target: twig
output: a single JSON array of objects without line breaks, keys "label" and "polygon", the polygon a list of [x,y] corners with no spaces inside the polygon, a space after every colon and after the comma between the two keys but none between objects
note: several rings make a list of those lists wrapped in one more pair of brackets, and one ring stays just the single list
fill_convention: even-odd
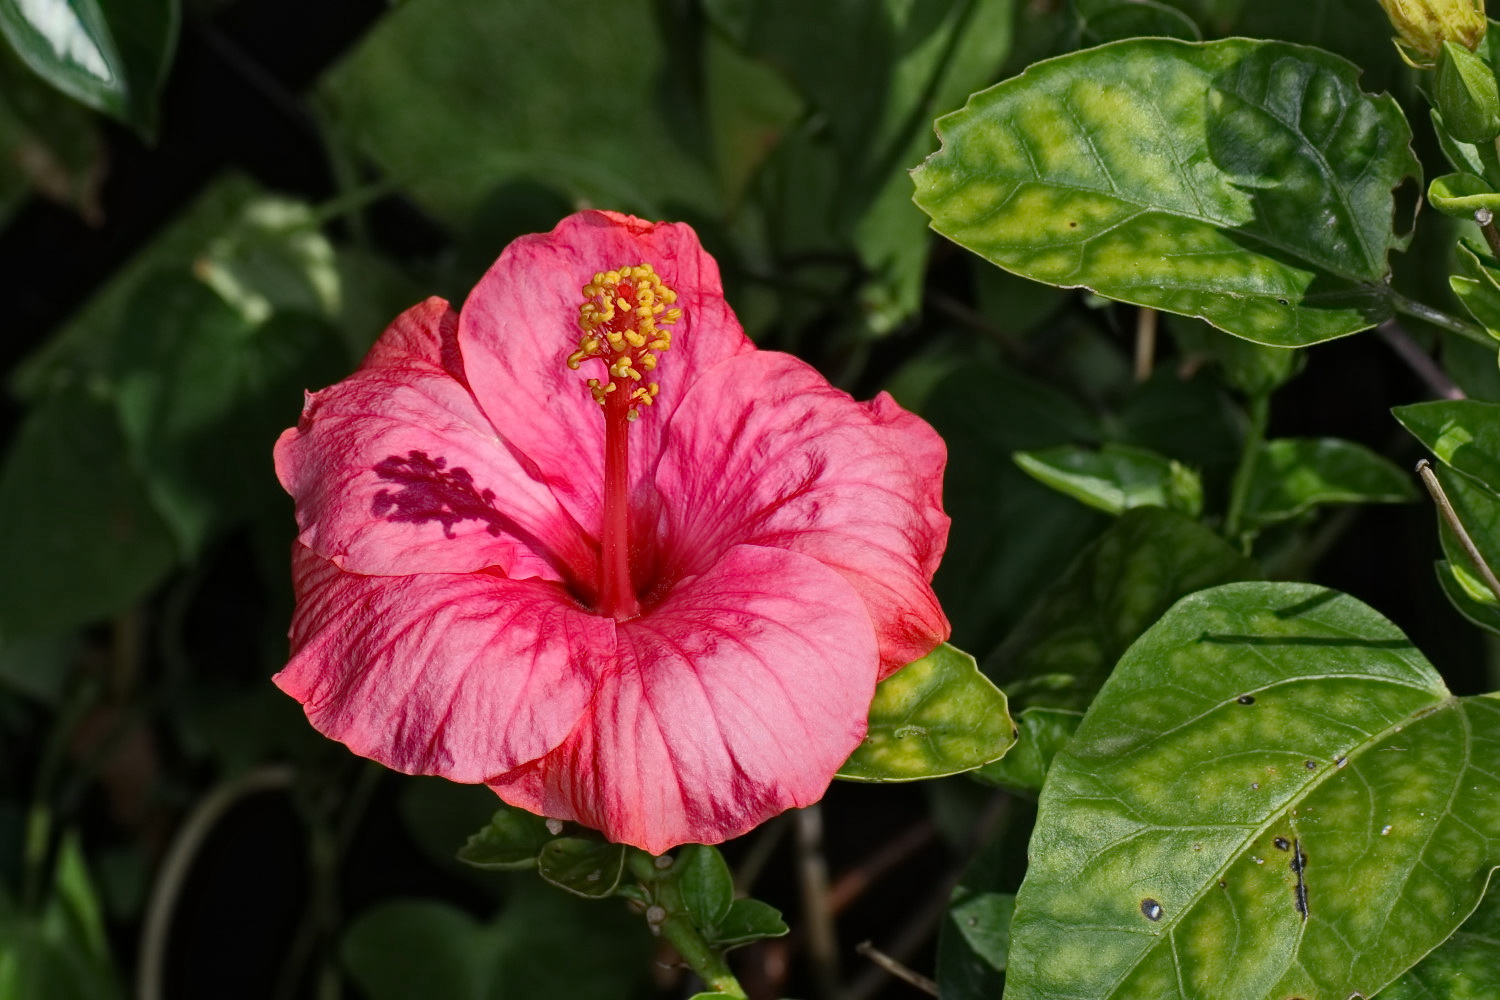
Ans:
[{"label": "twig", "polygon": [[290,766],[277,765],[259,768],[218,786],[201,800],[180,828],[158,872],[149,902],[139,947],[136,1000],[159,1000],[162,994],[164,966],[172,914],[184,882],[207,837],[227,811],[240,800],[253,794],[291,787],[295,773]]},{"label": "twig", "polygon": [[1142,383],[1148,380],[1152,372],[1156,347],[1156,338],[1159,314],[1154,308],[1142,306],[1137,313],[1134,366],[1134,377],[1136,382]]},{"label": "twig", "polygon": [[925,819],[913,825],[866,857],[856,866],[843,874],[832,885],[829,896],[830,912],[836,914],[841,912],[888,872],[928,845],[937,835],[937,827],[931,819]]},{"label": "twig", "polygon": [[1377,333],[1430,389],[1440,398],[1454,400],[1466,398],[1464,392],[1436,363],[1428,353],[1421,349],[1396,320],[1387,320],[1377,327]]},{"label": "twig", "polygon": [[1455,512],[1428,460],[1424,458],[1417,463],[1416,470],[1439,509],[1440,515],[1459,541],[1471,561],[1496,599],[1500,601],[1500,583],[1480,552]]},{"label": "twig", "polygon": [[865,941],[856,946],[856,951],[866,957],[886,971],[916,988],[934,997],[939,995],[937,984],[933,980],[914,971],[873,947],[871,941]]},{"label": "twig", "polygon": [[817,803],[796,812],[798,870],[809,955],[821,994],[827,999],[839,996],[839,969],[836,933],[829,895],[829,881],[826,859],[822,853],[822,813]]},{"label": "twig", "polygon": [[1493,213],[1487,208],[1482,208],[1475,211],[1474,220],[1479,227],[1486,240],[1493,255],[1500,259],[1500,231],[1497,231],[1494,221]]},{"label": "twig", "polygon": [[1396,311],[1465,337],[1488,347],[1495,347],[1495,342],[1482,327],[1416,301],[1411,300],[1393,291],[1389,293],[1391,305]]}]

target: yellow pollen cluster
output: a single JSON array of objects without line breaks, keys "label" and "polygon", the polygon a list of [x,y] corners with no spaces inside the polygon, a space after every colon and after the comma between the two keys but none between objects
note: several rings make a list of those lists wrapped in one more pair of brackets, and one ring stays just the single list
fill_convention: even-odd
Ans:
[{"label": "yellow pollen cluster", "polygon": [[656,369],[658,353],[671,348],[671,333],[667,328],[680,320],[683,311],[675,305],[678,293],[662,281],[650,264],[643,263],[594,274],[593,279],[581,289],[585,298],[579,308],[580,341],[577,350],[567,357],[567,366],[575,371],[588,359],[597,358],[607,366],[610,380],[591,379],[587,382],[596,401],[603,406],[610,394],[625,384],[629,393],[629,419],[636,419],[638,406],[651,405],[660,389],[656,382],[645,382],[643,373]]}]

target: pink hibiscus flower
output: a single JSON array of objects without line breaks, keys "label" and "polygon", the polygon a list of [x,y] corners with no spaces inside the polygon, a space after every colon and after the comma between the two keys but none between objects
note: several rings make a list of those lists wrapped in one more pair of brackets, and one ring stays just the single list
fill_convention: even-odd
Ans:
[{"label": "pink hibiscus flower", "polygon": [[945,450],[935,431],[884,396],[859,404],[794,357],[753,348],[723,298],[717,267],[687,226],[588,211],[510,245],[457,313],[436,297],[400,315],[349,379],[308,396],[301,419],[276,444],[276,472],[295,501],[300,533],[292,564],[297,595],[290,663],[274,678],[322,733],[396,770],[489,784],[506,802],[548,817],[575,820],[655,854],[685,842],[719,843],[788,808],[815,802],[862,737],[875,683],[944,640],[949,628],[930,588],[949,524],[939,504]]}]

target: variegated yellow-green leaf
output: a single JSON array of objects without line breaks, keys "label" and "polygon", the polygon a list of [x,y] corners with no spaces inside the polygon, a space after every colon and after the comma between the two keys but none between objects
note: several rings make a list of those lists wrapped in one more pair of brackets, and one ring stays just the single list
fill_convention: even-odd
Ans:
[{"label": "variegated yellow-green leaf", "polygon": [[1116,299],[1201,318],[1247,339],[1278,346],[1302,346],[1370,327],[1390,315],[1387,253],[1406,244],[1393,227],[1393,188],[1421,172],[1410,146],[1410,127],[1390,96],[1370,96],[1357,87],[1358,67],[1323,50],[1278,42],[1229,39],[1202,44],[1140,37],[1052,59],[973,97],[963,109],[937,122],[944,146],[915,172],[916,198],[938,232],[1009,270],[1051,284],[1086,287]]},{"label": "variegated yellow-green leaf", "polygon": [[1449,936],[1478,905],[1500,854],[1500,696],[1452,697],[1437,673],[1394,625],[1354,599],[1314,585],[1237,582],[1184,598],[1127,651],[1068,746],[1054,760],[1042,792],[1026,878],[1016,898],[1004,1000],[1262,1000],[1371,998]]}]

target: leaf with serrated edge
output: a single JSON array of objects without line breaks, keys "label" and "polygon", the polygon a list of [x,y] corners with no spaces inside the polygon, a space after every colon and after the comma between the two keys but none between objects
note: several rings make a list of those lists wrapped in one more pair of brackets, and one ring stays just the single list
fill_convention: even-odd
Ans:
[{"label": "leaf with serrated edge", "polygon": [[871,706],[868,735],[835,776],[850,780],[877,782],[921,780],[969,771],[1003,756],[1015,742],[1017,733],[1007,709],[1006,695],[979,671],[973,657],[945,643],[926,656],[908,665],[879,684]]},{"label": "leaf with serrated edge", "polygon": [[1237,39],[1195,44],[1164,39],[1131,39],[1037,63],[1021,75],[971,97],[965,108],[937,122],[944,146],[915,172],[916,198],[937,231],[1008,270],[1055,285],[1087,287],[1112,298],[1202,318],[1236,335],[1274,346],[1302,346],[1368,328],[1390,315],[1387,252],[1406,243],[1393,232],[1393,189],[1421,170],[1410,148],[1411,130],[1394,100],[1360,91],[1356,66],[1325,51],[1286,43]]},{"label": "leaf with serrated edge", "polygon": [[1029,870],[1017,898],[1005,1000],[1137,1000],[1270,1000],[1371,996],[1442,941],[1478,904],[1500,853],[1500,697],[1455,698],[1400,631],[1365,605],[1334,591],[1303,584],[1241,583],[1201,592],[1179,602],[1125,654],[1067,749],[1056,757],[1042,793]]}]

